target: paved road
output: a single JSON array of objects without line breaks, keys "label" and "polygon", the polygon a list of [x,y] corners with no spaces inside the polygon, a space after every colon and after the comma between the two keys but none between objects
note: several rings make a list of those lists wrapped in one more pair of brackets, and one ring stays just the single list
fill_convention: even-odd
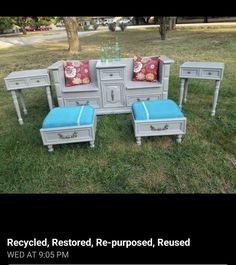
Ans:
[{"label": "paved road", "polygon": [[[61,33],[49,35],[41,35],[29,36],[9,37],[0,37],[0,45],[8,46],[19,45],[29,45],[38,42],[54,40],[59,40],[67,39],[66,32],[63,32]],[[79,37],[89,36],[90,35],[97,34],[97,33],[106,31],[109,29],[101,29],[103,30],[96,31],[92,31],[78,32]]]},{"label": "paved road", "polygon": [[[65,30],[61,33],[49,35],[45,35],[27,36],[21,37],[23,36],[15,37],[0,37],[0,46],[7,47],[15,45],[29,45],[38,42],[54,40],[58,40],[58,39],[62,40],[67,38]],[[177,24],[176,26],[177,28],[182,26],[183,27],[206,26],[208,27],[221,25],[222,26],[230,26],[235,25],[236,27],[236,22],[223,22],[218,23],[202,23],[182,24]],[[100,32],[108,31],[108,30],[107,26],[96,31],[92,31],[78,32],[79,37],[82,37],[91,35],[96,34]],[[145,25],[141,26],[131,26],[130,28],[151,27],[156,26],[154,25]],[[116,30],[119,30],[118,26]]]}]

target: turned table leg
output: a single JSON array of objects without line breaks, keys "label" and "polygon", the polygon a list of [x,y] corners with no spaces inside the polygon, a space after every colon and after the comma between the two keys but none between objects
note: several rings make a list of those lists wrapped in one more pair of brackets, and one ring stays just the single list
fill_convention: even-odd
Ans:
[{"label": "turned table leg", "polygon": [[17,98],[16,91],[11,91],[11,93],[13,100],[14,106],[17,113],[18,119],[20,125],[23,125],[23,118],[22,120],[19,104]]},{"label": "turned table leg", "polygon": [[26,107],[23,96],[21,90],[19,90],[19,97],[21,104],[22,105],[24,114],[27,114],[28,112],[26,108]]},{"label": "turned table leg", "polygon": [[184,78],[181,78],[180,83],[180,89],[179,102],[179,106],[181,110],[182,108],[182,103],[184,94],[185,80]]},{"label": "turned table leg", "polygon": [[53,104],[51,92],[50,86],[47,86],[46,89],[47,98],[50,111],[53,107]]},{"label": "turned table leg", "polygon": [[211,116],[215,116],[217,102],[219,93],[220,85],[220,81],[218,80],[216,80],[216,84],[215,89],[213,100],[213,105],[212,109]]},{"label": "turned table leg", "polygon": [[184,103],[188,102],[187,101],[187,97],[188,87],[188,79],[185,80],[184,89]]}]

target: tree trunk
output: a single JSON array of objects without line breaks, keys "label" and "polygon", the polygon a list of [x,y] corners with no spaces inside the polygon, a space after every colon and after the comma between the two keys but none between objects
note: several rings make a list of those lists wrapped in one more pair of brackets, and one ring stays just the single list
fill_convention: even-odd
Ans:
[{"label": "tree trunk", "polygon": [[159,32],[160,30],[161,40],[165,40],[166,39],[166,35],[168,28],[169,21],[169,17],[159,17],[160,25]]},{"label": "tree trunk", "polygon": [[27,32],[24,25],[20,28],[22,28],[22,32],[25,36],[27,33]]},{"label": "tree trunk", "polygon": [[139,17],[134,17],[135,21],[135,24],[138,25],[139,25]]},{"label": "tree trunk", "polygon": [[69,52],[72,54],[78,54],[78,51],[82,49],[81,48],[78,35],[78,25],[75,17],[63,17],[66,30],[68,39],[69,47]]},{"label": "tree trunk", "polygon": [[170,20],[170,30],[175,30],[176,28],[177,17],[171,17]]},{"label": "tree trunk", "polygon": [[208,23],[208,16],[205,16],[204,19],[204,23]]}]

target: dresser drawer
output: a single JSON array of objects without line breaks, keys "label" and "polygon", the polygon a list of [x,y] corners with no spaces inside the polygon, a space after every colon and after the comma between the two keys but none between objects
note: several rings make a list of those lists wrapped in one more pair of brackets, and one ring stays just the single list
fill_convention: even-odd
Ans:
[{"label": "dresser drawer", "polygon": [[122,80],[124,77],[124,69],[122,68],[114,68],[116,69],[112,68],[114,69],[101,69],[100,72],[100,76],[101,80]]},{"label": "dresser drawer", "polygon": [[130,95],[126,96],[126,98],[127,106],[131,106],[132,104],[133,103],[140,100],[156,99],[160,99],[162,98],[162,94],[147,94],[145,95]]},{"label": "dresser drawer", "polygon": [[30,77],[28,82],[29,84],[29,86],[38,86],[42,85],[46,86],[44,85],[49,85],[49,81],[47,77],[48,76],[42,76],[40,77]]},{"label": "dresser drawer", "polygon": [[89,97],[88,98],[84,97],[83,98],[79,97],[74,97],[76,98],[64,98],[64,105],[67,106],[71,106],[80,105],[89,104],[95,107],[96,108],[102,107],[101,106],[100,98],[96,97],[93,98]]},{"label": "dresser drawer", "polygon": [[28,86],[28,83],[26,78],[20,78],[18,79],[6,80],[6,85],[8,89],[22,89],[20,88],[24,87]]},{"label": "dresser drawer", "polygon": [[210,79],[213,78],[211,79],[219,78],[220,80],[222,71],[219,69],[202,69],[201,72],[201,76],[204,78]]},{"label": "dresser drawer", "polygon": [[182,67],[180,76],[189,77],[199,77],[200,73],[199,69],[193,69],[183,68]]}]

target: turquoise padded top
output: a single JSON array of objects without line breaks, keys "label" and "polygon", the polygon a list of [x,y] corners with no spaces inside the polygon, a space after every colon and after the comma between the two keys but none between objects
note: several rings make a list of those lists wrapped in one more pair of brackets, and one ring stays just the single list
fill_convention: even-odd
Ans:
[{"label": "turquoise padded top", "polygon": [[82,105],[80,106],[75,106],[57,107],[53,108],[48,114],[45,118],[43,122],[42,128],[47,128],[64,127],[71,126],[86,125],[93,124],[94,118],[95,109],[93,106],[89,105]]},{"label": "turquoise padded top", "polygon": [[143,120],[158,119],[171,118],[175,118],[184,117],[183,113],[180,110],[178,106],[173,100],[167,99],[163,99],[161,100],[150,100],[138,101],[132,104],[132,109],[133,115],[135,120]]}]

